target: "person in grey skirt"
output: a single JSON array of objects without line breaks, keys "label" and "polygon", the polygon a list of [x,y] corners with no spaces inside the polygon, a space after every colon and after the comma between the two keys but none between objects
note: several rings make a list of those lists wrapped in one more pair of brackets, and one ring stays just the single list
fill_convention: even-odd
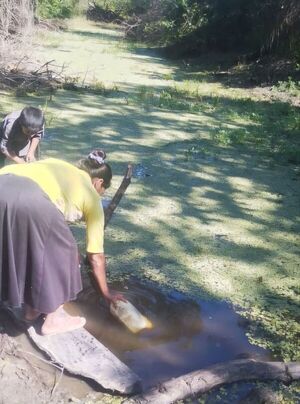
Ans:
[{"label": "person in grey skirt", "polygon": [[13,308],[24,307],[24,320],[33,321],[42,314],[45,318],[40,333],[48,335],[69,331],[84,326],[86,320],[82,317],[68,315],[62,308],[64,303],[75,299],[82,287],[76,243],[67,223],[83,219],[86,223],[86,245],[87,253],[94,275],[105,298],[109,303],[124,299],[122,295],[111,292],[107,284],[103,243],[104,227],[104,215],[99,196],[109,187],[112,176],[111,168],[105,161],[105,151],[97,150],[92,152],[75,166],[64,161],[51,158],[23,165],[16,164],[6,166],[0,170],[0,249],[0,301]]},{"label": "person in grey skirt", "polygon": [[26,107],[21,110],[12,112],[4,118],[0,126],[0,168],[4,166],[5,162],[5,159],[18,163],[33,162],[36,158],[36,153],[37,155],[40,140],[44,137],[44,123],[45,121],[43,113],[39,108],[31,107]]}]

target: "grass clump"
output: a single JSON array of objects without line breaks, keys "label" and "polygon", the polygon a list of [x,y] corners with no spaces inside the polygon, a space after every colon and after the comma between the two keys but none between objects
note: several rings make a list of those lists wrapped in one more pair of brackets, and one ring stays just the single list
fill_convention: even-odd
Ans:
[{"label": "grass clump", "polygon": [[61,87],[65,90],[74,91],[81,93],[86,93],[100,95],[105,96],[109,96],[115,93],[119,93],[119,88],[116,84],[110,85],[105,84],[104,82],[99,80],[95,80],[90,84],[85,84],[83,79],[82,81],[79,76],[67,76],[64,80]]},{"label": "grass clump", "polygon": [[[190,113],[210,115],[222,122],[210,131],[210,136],[215,145],[230,146],[241,146],[250,147],[260,154],[284,162],[300,164],[300,117],[298,107],[279,101],[267,101],[244,95],[244,93],[234,90],[230,92],[220,86],[209,87],[205,84],[193,81],[183,81],[160,90],[144,86],[140,86],[131,100],[135,104],[151,106],[173,111],[177,110]],[[195,149],[190,155],[195,155]]]},{"label": "grass clump", "polygon": [[296,97],[300,96],[300,81],[293,80],[292,77],[289,76],[287,80],[285,81],[278,81],[277,85],[273,86],[273,90],[274,89],[280,92],[286,92]]}]

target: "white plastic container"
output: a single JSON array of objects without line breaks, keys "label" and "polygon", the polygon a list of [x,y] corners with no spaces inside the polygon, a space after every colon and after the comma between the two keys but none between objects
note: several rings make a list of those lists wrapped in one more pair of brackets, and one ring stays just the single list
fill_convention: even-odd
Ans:
[{"label": "white plastic container", "polygon": [[153,326],[150,320],[143,315],[128,301],[124,302],[124,301],[119,300],[115,303],[110,303],[110,310],[111,314],[122,322],[128,329],[134,333],[136,333],[144,329],[148,328],[152,328]]}]

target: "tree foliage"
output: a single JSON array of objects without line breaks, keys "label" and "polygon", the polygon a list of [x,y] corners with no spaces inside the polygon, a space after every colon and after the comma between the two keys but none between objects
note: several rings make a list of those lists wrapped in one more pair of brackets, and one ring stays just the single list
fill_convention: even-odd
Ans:
[{"label": "tree foliage", "polygon": [[47,18],[67,18],[71,17],[74,13],[79,2],[79,0],[37,0],[37,13],[40,17]]},{"label": "tree foliage", "polygon": [[235,0],[103,0],[98,0],[94,2],[95,6],[110,10],[127,21],[127,34],[132,38],[161,44],[184,43],[193,52],[209,50],[234,51],[240,51],[248,53],[290,53],[300,58],[300,0]]}]

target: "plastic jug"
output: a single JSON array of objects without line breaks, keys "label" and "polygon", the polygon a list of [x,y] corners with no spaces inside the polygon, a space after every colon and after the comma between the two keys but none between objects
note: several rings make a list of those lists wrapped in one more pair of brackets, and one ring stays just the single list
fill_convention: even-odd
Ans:
[{"label": "plastic jug", "polygon": [[146,328],[152,328],[153,326],[150,320],[143,315],[128,301],[124,302],[124,301],[119,300],[115,303],[110,303],[110,310],[111,314],[122,322],[128,329],[134,333],[136,333]]}]

